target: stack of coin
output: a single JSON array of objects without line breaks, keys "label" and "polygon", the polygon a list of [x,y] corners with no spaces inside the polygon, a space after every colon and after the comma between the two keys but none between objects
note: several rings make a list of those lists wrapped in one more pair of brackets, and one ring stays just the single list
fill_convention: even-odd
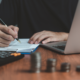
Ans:
[{"label": "stack of coin", "polygon": [[33,52],[35,53],[31,53],[31,72],[39,73],[41,68],[41,56],[39,52]]},{"label": "stack of coin", "polygon": [[80,72],[80,66],[79,64],[76,68],[76,71]]},{"label": "stack of coin", "polygon": [[57,63],[56,59],[48,59],[47,62],[47,72],[55,72],[56,70],[56,61]]},{"label": "stack of coin", "polygon": [[70,66],[71,68],[70,63],[62,63],[61,66],[61,71],[65,72],[69,72],[70,70]]}]

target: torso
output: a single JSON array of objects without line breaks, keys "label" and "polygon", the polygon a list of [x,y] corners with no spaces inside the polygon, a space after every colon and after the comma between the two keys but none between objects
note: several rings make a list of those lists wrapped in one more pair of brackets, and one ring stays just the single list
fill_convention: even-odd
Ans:
[{"label": "torso", "polygon": [[3,0],[0,6],[0,16],[8,25],[12,25],[10,24],[14,25],[18,23],[18,25],[20,29],[19,33],[19,37],[22,38],[30,37],[35,33],[43,30],[47,30],[61,32],[69,32],[72,21],[75,11],[77,3],[78,0]]}]

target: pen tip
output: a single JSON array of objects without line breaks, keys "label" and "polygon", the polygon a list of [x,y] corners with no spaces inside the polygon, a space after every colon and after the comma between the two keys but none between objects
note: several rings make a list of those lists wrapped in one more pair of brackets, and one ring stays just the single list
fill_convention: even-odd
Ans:
[{"label": "pen tip", "polygon": [[18,40],[19,43],[22,43],[20,42],[22,41]]}]

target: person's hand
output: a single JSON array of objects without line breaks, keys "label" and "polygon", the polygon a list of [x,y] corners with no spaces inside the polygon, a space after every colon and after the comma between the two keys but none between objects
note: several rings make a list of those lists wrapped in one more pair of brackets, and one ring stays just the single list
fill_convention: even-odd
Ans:
[{"label": "person's hand", "polygon": [[32,44],[37,44],[42,41],[42,45],[43,44],[53,41],[66,41],[68,37],[68,33],[62,32],[58,32],[46,31],[43,31],[36,33],[30,38],[29,43]]},{"label": "person's hand", "polygon": [[18,32],[19,28],[11,25],[11,26],[6,27],[6,26],[0,24],[0,47],[5,47],[9,46],[9,45],[11,42],[12,41],[16,38],[18,38]]}]

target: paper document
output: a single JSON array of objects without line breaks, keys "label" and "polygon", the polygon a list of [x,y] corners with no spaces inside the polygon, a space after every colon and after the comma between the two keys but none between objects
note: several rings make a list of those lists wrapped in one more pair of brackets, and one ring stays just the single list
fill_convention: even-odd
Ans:
[{"label": "paper document", "polygon": [[0,51],[10,51],[23,52],[30,52],[34,50],[35,48],[39,46],[39,44],[30,44],[28,43],[29,39],[19,39],[21,43],[20,43],[16,40],[12,41],[8,47],[7,47],[2,48],[1,46]]}]

